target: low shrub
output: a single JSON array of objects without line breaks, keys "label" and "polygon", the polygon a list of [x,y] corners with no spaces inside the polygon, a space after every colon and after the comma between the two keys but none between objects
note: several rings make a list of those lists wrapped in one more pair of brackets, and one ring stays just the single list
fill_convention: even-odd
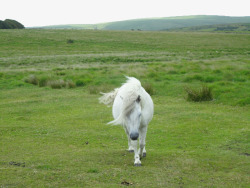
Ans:
[{"label": "low shrub", "polygon": [[189,87],[185,87],[185,90],[187,94],[187,100],[190,101],[198,102],[205,101],[209,101],[213,100],[212,89],[204,85],[201,88],[197,89],[193,89]]}]

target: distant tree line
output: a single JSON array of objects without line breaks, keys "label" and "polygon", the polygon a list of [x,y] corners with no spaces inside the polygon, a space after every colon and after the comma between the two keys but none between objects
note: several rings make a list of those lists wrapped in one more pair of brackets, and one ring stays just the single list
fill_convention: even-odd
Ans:
[{"label": "distant tree line", "polygon": [[25,27],[20,23],[14,20],[8,19],[7,19],[3,21],[1,19],[0,22],[0,29],[24,29]]},{"label": "distant tree line", "polygon": [[240,27],[228,26],[223,26],[225,27],[221,26],[223,27],[218,27],[214,30],[217,31],[233,31],[239,28]]}]

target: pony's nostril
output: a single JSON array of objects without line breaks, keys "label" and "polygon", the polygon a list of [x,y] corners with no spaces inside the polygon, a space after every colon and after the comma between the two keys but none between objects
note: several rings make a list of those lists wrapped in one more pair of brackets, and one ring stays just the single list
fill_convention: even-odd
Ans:
[{"label": "pony's nostril", "polygon": [[131,132],[130,137],[132,140],[137,140],[139,136],[139,133],[137,132],[133,133],[132,134]]}]

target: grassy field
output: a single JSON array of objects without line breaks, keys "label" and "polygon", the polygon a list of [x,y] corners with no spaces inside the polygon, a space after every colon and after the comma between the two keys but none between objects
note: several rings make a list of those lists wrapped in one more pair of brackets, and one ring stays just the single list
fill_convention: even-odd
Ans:
[{"label": "grassy field", "polygon": [[[128,185],[139,187],[250,187],[249,177],[249,150],[250,58],[250,34],[150,32],[90,31],[80,30],[0,30],[0,187],[116,187]],[[127,138],[122,128],[118,126],[109,126],[105,124],[112,120],[111,109],[98,103],[99,92],[112,90],[126,80],[124,75],[136,76],[150,92],[155,104],[155,112],[147,134],[147,157],[142,160],[142,167],[133,167],[133,155],[127,152]],[[197,89],[205,85],[212,89],[214,100],[207,102],[190,102],[186,100],[185,87]]]}]

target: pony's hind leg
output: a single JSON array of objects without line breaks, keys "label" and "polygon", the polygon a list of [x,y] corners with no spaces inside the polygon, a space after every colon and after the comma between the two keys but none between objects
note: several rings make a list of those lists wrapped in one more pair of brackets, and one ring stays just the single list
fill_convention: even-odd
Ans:
[{"label": "pony's hind leg", "polygon": [[146,157],[146,152],[145,145],[142,150],[140,147],[138,152],[141,158]]}]

